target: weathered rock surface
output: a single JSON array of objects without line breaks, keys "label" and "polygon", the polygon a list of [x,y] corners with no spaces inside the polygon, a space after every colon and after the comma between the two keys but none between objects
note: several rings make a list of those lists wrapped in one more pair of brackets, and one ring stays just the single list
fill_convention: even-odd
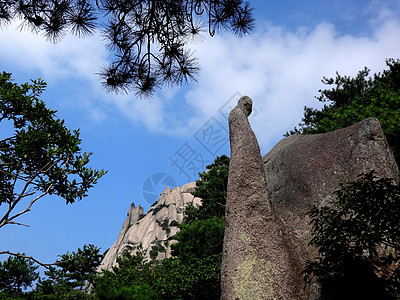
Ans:
[{"label": "weathered rock surface", "polygon": [[[378,176],[393,178],[398,182],[399,178],[398,169],[381,128],[378,120],[374,118],[369,118],[352,126],[329,133],[312,135],[294,135],[281,140],[263,159],[267,182],[268,196],[277,215],[284,223],[291,244],[295,245],[293,254],[300,265],[303,269],[307,259],[312,259],[317,256],[316,249],[309,246],[310,232],[309,220],[306,215],[307,211],[314,205],[326,205],[332,199],[332,195],[346,179],[355,180],[360,173],[375,170]],[[317,294],[311,293],[310,298],[315,298]]]},{"label": "weathered rock surface", "polygon": [[231,152],[226,209],[226,222],[223,251],[223,259],[221,273],[222,299],[230,300],[235,299],[306,299],[299,277],[300,270],[292,258],[292,246],[279,219],[275,215],[267,189],[265,174],[259,146],[247,119],[251,112],[251,99],[247,97],[242,97],[235,108],[231,112],[229,118],[229,124]]},{"label": "weathered rock surface", "polygon": [[107,252],[103,260],[97,270],[111,270],[116,264],[116,258],[125,251],[135,252],[135,249],[141,242],[143,249],[147,249],[147,258],[149,258],[152,248],[157,248],[162,250],[158,254],[157,259],[161,259],[171,256],[170,246],[173,241],[170,238],[177,233],[179,229],[175,224],[183,222],[183,213],[185,206],[191,203],[196,206],[201,204],[201,199],[194,197],[191,193],[195,188],[195,182],[186,184],[181,187],[176,187],[171,191],[169,187],[162,192],[157,203],[144,215],[142,206],[137,207],[132,203],[128,212],[128,215],[123,225],[120,233],[116,241]]},{"label": "weathered rock surface", "polygon": [[291,136],[282,140],[261,160],[260,149],[246,117],[251,113],[251,99],[243,96],[239,101],[238,106],[231,111],[229,119],[231,154],[226,211],[226,224],[221,275],[222,299],[318,299],[318,288],[315,284],[306,290],[302,289],[302,279],[300,275],[305,266],[306,261],[317,256],[317,250],[307,245],[310,239],[310,227],[306,212],[314,205],[327,205],[335,192],[346,179],[355,180],[359,174],[374,170],[378,176],[393,178],[399,183],[398,168],[377,119],[370,118],[347,128],[324,134]]}]

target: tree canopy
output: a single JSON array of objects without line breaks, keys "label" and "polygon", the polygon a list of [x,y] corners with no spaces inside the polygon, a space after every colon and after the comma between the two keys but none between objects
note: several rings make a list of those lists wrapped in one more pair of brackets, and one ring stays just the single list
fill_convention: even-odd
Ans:
[{"label": "tree canopy", "polygon": [[227,193],[227,187],[230,159],[226,155],[222,155],[216,158],[212,164],[206,166],[207,171],[199,174],[199,178],[196,182],[196,188],[193,195],[202,199],[202,205],[199,207],[188,206],[185,210],[184,224],[189,224],[196,220],[205,220],[213,218],[214,216],[221,217],[225,217],[225,208]]},{"label": "tree canopy", "polygon": [[3,298],[3,296],[10,298],[15,294],[17,295],[22,294],[23,290],[31,286],[32,286],[33,282],[38,279],[40,273],[36,272],[37,267],[31,260],[21,257],[17,257],[9,256],[4,262],[0,262],[0,298]]},{"label": "tree canopy", "polygon": [[318,248],[320,257],[314,261],[309,261],[304,272],[306,281],[309,282],[314,275],[323,283],[323,293],[328,288],[327,295],[337,294],[332,298],[325,299],[343,299],[344,295],[350,299],[354,297],[361,299],[392,299],[390,295],[400,293],[400,225],[398,217],[400,213],[400,187],[387,178],[379,179],[371,172],[360,176],[357,181],[344,183],[339,191],[335,192],[335,199],[331,206],[315,207],[308,213],[311,219],[313,237],[310,244]]},{"label": "tree canopy", "polygon": [[171,245],[172,255],[177,256],[183,261],[187,261],[194,258],[202,258],[222,253],[223,242],[225,223],[224,218],[216,216],[206,220],[196,220],[189,224],[182,224],[179,226],[180,230],[175,238],[178,242]]},{"label": "tree canopy", "polygon": [[209,35],[213,36],[216,31],[230,29],[237,35],[249,33],[253,27],[252,9],[249,3],[242,0],[131,0],[127,1],[103,0],[98,1],[88,0],[6,0],[0,2],[0,27],[5,25],[14,19],[22,19],[22,26],[42,34],[52,42],[58,42],[68,31],[82,37],[90,36],[100,25],[109,48],[115,58],[110,65],[104,67],[100,72],[105,88],[112,91],[127,91],[133,89],[139,95],[151,95],[159,85],[178,85],[189,80],[194,79],[199,67],[196,60],[186,45],[195,39],[201,39],[201,35],[205,30],[207,23]]},{"label": "tree canopy", "polygon": [[100,254],[100,249],[91,244],[87,245],[84,245],[82,249],[78,248],[77,252],[67,253],[60,256],[62,260],[57,260],[54,265],[60,269],[52,268],[46,274],[52,279],[60,283],[64,284],[72,289],[79,288],[81,291],[87,281],[91,283],[96,274],[96,269],[100,263],[102,258]]},{"label": "tree canopy", "polygon": [[320,94],[317,98],[319,101],[325,103],[322,109],[318,110],[309,107],[305,107],[304,117],[298,127],[286,134],[307,134],[322,133],[332,131],[352,125],[369,117],[374,117],[378,119],[387,138],[388,142],[392,149],[398,165],[400,165],[400,60],[389,59],[385,62],[389,68],[368,78],[370,70],[366,68],[358,73],[356,77],[344,76],[337,74],[336,78],[323,78],[322,82],[333,88],[320,90]]},{"label": "tree canopy", "polygon": [[65,125],[64,121],[57,118],[54,111],[46,107],[45,103],[38,98],[46,88],[46,83],[41,79],[33,80],[31,84],[26,83],[21,85],[12,82],[11,74],[4,72],[0,75],[0,124],[4,129],[9,124],[13,129],[7,137],[5,129],[0,137],[0,205],[2,212],[0,216],[0,228],[8,224],[27,225],[17,222],[18,217],[28,212],[39,199],[46,195],[56,195],[64,198],[67,204],[80,200],[87,195],[88,190],[95,185],[100,178],[107,172],[103,170],[95,170],[87,166],[89,162],[91,153],[81,153],[79,130],[69,130]]},{"label": "tree canopy", "polygon": [[[60,255],[61,259],[52,264],[40,264],[46,268],[45,277],[42,277],[36,270],[38,261],[23,254],[16,254],[7,258],[4,262],[0,262],[0,299],[20,299],[41,300],[46,299],[50,300],[63,299],[69,299],[73,300],[80,299],[99,299],[82,290],[88,280],[90,284],[97,274],[96,269],[100,262],[102,257],[99,253],[100,249],[92,245],[84,245],[82,249],[79,248],[77,252],[68,253]],[[25,289],[31,287],[36,280],[38,280],[35,288],[29,291]]]}]

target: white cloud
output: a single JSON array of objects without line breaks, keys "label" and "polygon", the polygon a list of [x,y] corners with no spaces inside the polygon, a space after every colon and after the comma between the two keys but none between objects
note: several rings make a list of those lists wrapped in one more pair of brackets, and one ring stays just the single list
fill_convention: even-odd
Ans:
[{"label": "white cloud", "polygon": [[373,72],[380,72],[385,66],[385,58],[399,57],[400,41],[397,37],[400,31],[400,24],[394,20],[388,20],[376,28],[371,37],[356,37],[349,35],[339,36],[331,24],[322,23],[309,32],[299,31],[293,33],[278,27],[270,26],[248,37],[237,39],[227,34],[215,37],[197,47],[196,54],[200,59],[202,67],[199,79],[199,85],[195,86],[185,95],[187,102],[191,104],[196,114],[187,122],[198,127],[208,119],[233,94],[237,91],[253,98],[258,115],[250,120],[261,144],[270,147],[281,138],[283,133],[293,128],[302,119],[304,105],[316,107],[320,104],[314,99],[322,85],[321,80],[323,76],[334,77],[336,71],[343,75],[354,75],[365,66],[371,68]]},{"label": "white cloud", "polygon": [[121,96],[114,96],[113,99],[114,104],[118,106],[119,110],[126,116],[134,122],[142,123],[146,126],[148,130],[153,131],[157,131],[164,132],[164,104],[158,98],[148,99],[132,99],[132,97],[127,95]]},{"label": "white cloud", "polygon": [[[200,60],[201,68],[198,84],[193,84],[180,91],[176,89],[160,91],[154,99],[137,99],[132,95],[108,95],[100,86],[99,79],[96,74],[101,66],[107,63],[107,51],[99,34],[84,40],[68,36],[60,43],[55,45],[44,42],[43,38],[27,32],[15,33],[16,24],[0,31],[0,61],[4,61],[32,72],[38,70],[49,84],[57,84],[59,80],[75,81],[74,94],[78,96],[71,100],[71,106],[79,105],[95,123],[109,117],[117,119],[121,114],[136,123],[142,123],[148,130],[172,134],[193,134],[212,116],[218,113],[218,109],[236,92],[253,97],[258,116],[250,118],[261,145],[270,145],[276,142],[285,131],[293,128],[301,120],[304,105],[316,107],[318,104],[314,97],[322,86],[321,82],[322,76],[335,76],[336,70],[345,75],[354,75],[366,65],[374,72],[381,71],[385,66],[385,58],[399,57],[400,41],[398,37],[400,30],[400,24],[393,16],[384,11],[377,14],[376,27],[370,36],[358,37],[349,35],[339,36],[332,24],[322,23],[310,30],[301,28],[294,32],[276,26],[268,25],[249,36],[240,39],[228,34],[217,35],[191,47]],[[382,13],[387,17],[382,20]]]},{"label": "white cloud", "polygon": [[84,39],[69,35],[56,44],[45,41],[43,37],[26,30],[19,31],[18,26],[19,22],[15,22],[0,31],[0,61],[7,72],[12,72],[14,77],[18,75],[22,80],[27,81],[31,78],[42,77],[48,84],[48,90],[56,89],[58,93],[53,101],[59,101],[57,107],[64,107],[72,111],[87,111],[86,115],[90,117],[92,121],[99,122],[105,119],[107,115],[102,107],[97,101],[102,98],[107,102],[96,73],[106,62],[107,51],[98,32],[92,37]]},{"label": "white cloud", "polygon": [[[153,131],[167,132],[173,129],[176,134],[176,126],[170,127],[164,124],[166,111],[164,103],[172,102],[177,89],[170,90],[166,89],[162,92],[163,99],[162,103],[157,97],[150,99],[137,99],[132,95],[123,95],[107,94],[101,86],[98,74],[101,67],[108,63],[107,58],[108,53],[103,40],[98,32],[91,38],[83,39],[69,35],[57,44],[46,42],[43,37],[34,34],[28,31],[19,31],[17,21],[0,31],[0,40],[2,45],[0,49],[0,62],[5,61],[12,68],[5,71],[13,72],[17,70],[24,74],[29,73],[25,79],[41,77],[52,87],[58,86],[63,91],[56,97],[61,101],[59,105],[71,111],[81,110],[86,111],[86,115],[95,123],[101,122],[107,118],[117,119],[124,115],[133,122],[143,124],[148,130]],[[172,119],[171,124],[176,122]]]},{"label": "white cloud", "polygon": [[90,38],[86,39],[79,39],[78,37],[67,35],[63,40],[56,44],[46,42],[44,38],[29,31],[18,29],[18,22],[14,22],[5,29],[0,30],[0,38],[3,42],[0,51],[3,59],[11,60],[15,64],[32,70],[35,69],[40,71],[47,78],[56,80],[62,78],[75,78],[93,79],[100,66],[104,63],[107,53],[101,37],[97,34]]}]

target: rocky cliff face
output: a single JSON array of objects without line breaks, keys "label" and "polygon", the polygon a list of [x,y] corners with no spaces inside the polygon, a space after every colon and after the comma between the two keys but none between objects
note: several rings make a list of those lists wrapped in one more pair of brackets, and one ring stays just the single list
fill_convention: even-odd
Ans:
[{"label": "rocky cliff face", "polygon": [[[378,120],[374,118],[369,118],[352,126],[324,134],[290,136],[282,140],[269,152],[263,158],[268,194],[277,217],[283,222],[290,244],[295,246],[292,255],[298,263],[300,269],[304,269],[306,261],[317,256],[317,249],[307,245],[311,238],[309,220],[306,212],[314,206],[320,206],[327,205],[332,198],[333,194],[347,178],[350,181],[356,180],[359,174],[375,170],[377,177],[393,178],[398,184],[399,180],[398,168],[383,133]],[[313,290],[309,292],[308,299],[314,299],[318,297],[315,285]]]},{"label": "rocky cliff face", "polygon": [[293,247],[285,232],[282,222],[275,214],[267,188],[266,177],[258,143],[247,119],[251,112],[252,100],[244,95],[229,115],[229,126],[231,153],[227,191],[226,216],[221,273],[222,300],[241,299],[251,299],[304,300],[308,298],[303,292],[303,285],[298,279],[301,271],[298,267],[297,261],[293,260]]},{"label": "rocky cliff face", "polygon": [[125,251],[134,252],[136,248],[141,242],[143,249],[147,249],[147,257],[149,258],[151,252],[155,253],[158,249],[157,259],[162,259],[171,256],[170,246],[173,241],[171,238],[179,231],[177,224],[183,222],[183,213],[185,206],[190,203],[196,206],[201,204],[201,199],[195,197],[191,194],[195,188],[195,182],[186,184],[181,187],[175,187],[172,191],[168,186],[161,194],[157,203],[156,202],[146,214],[141,206],[135,207],[134,202],[130,206],[127,217],[123,225],[120,233],[116,241],[107,252],[98,269],[99,270],[109,270],[116,265],[116,258]]},{"label": "rocky cliff face", "polygon": [[374,118],[369,118],[352,126],[324,134],[306,135],[293,135],[282,140],[268,153],[263,157],[264,167],[266,173],[268,192],[277,215],[283,220],[289,229],[298,240],[299,248],[306,250],[307,255],[300,255],[304,257],[314,255],[313,249],[307,247],[307,243],[310,239],[309,232],[309,221],[306,215],[308,210],[314,206],[327,205],[332,198],[333,192],[339,189],[346,178],[350,181],[356,180],[359,174],[375,170],[377,176],[391,178],[398,182],[398,169],[381,128],[378,120]]}]

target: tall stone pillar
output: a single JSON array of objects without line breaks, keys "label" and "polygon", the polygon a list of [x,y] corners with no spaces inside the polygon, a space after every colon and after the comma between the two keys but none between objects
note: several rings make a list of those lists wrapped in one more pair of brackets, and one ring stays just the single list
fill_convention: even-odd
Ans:
[{"label": "tall stone pillar", "polygon": [[252,112],[252,101],[248,96],[240,97],[238,104],[231,112],[229,116],[229,127],[231,152],[226,209],[226,224],[223,249],[223,255],[221,275],[222,299],[227,300],[246,299],[250,300],[265,299],[286,299],[290,300],[305,299],[300,278],[300,270],[295,264],[295,258],[291,257],[291,245],[286,237],[284,228],[275,214],[268,194],[264,169],[259,146],[247,118]]}]

